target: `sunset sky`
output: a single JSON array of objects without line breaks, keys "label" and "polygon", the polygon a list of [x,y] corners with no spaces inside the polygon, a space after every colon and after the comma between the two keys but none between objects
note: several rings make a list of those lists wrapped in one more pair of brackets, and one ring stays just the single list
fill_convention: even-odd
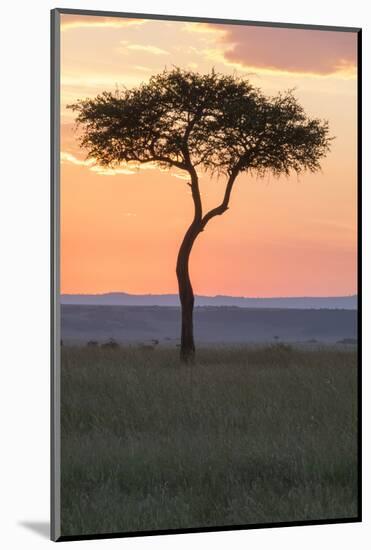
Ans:
[{"label": "sunset sky", "polygon": [[[270,176],[260,179],[250,175],[240,175],[234,187],[229,210],[222,216],[212,220],[195,244],[191,259],[191,275],[195,293],[207,295],[223,294],[237,296],[316,296],[347,295],[356,293],[356,230],[357,168],[356,163],[357,33],[129,19],[71,15],[61,15],[61,293],[100,293],[114,291],[137,293],[177,293],[175,265],[178,248],[193,215],[193,204],[189,189],[181,172],[174,170],[166,172],[153,165],[140,170],[126,165],[114,171],[96,166],[79,147],[74,129],[74,113],[65,106],[80,98],[93,97],[104,90],[112,91],[118,86],[137,86],[165,68],[176,66],[205,73],[214,68],[219,72],[244,76],[268,95],[292,88],[309,115],[328,120],[334,141],[320,173],[277,178]],[[205,208],[217,206],[225,189],[223,179],[211,179],[201,173],[200,185]]]}]

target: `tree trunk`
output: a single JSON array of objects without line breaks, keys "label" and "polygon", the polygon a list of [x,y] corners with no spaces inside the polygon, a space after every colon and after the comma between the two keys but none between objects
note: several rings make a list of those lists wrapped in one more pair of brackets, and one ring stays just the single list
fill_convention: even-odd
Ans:
[{"label": "tree trunk", "polygon": [[192,247],[201,229],[197,224],[193,223],[188,230],[180,247],[177,260],[176,271],[178,282],[179,294],[181,305],[181,335],[180,358],[182,362],[191,363],[195,362],[195,347],[193,331],[193,321],[194,295],[189,274],[189,259]]}]

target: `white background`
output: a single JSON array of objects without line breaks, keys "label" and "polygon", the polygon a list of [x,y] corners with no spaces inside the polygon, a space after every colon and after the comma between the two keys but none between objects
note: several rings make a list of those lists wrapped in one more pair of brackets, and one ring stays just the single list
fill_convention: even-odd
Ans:
[{"label": "white background", "polygon": [[[251,2],[232,0],[225,2],[190,0],[180,3],[162,0],[148,1],[83,0],[54,2],[46,0],[3,2],[1,9],[0,128],[1,151],[0,206],[1,241],[0,256],[0,336],[0,403],[1,407],[0,458],[0,544],[7,549],[32,549],[54,544],[48,540],[49,498],[49,177],[49,9],[59,7],[213,17],[297,23],[339,25],[363,27],[365,67],[364,74],[364,98],[370,98],[370,18],[366,1],[316,1],[278,0]],[[74,542],[68,546],[115,547],[124,545],[128,549],[161,548],[201,548],[205,546],[243,548],[307,549],[333,547],[337,549],[367,548],[367,536],[371,539],[370,516],[370,401],[367,397],[370,390],[369,362],[370,300],[368,289],[364,287],[364,374],[363,379],[364,401],[364,523],[324,526],[271,529],[217,533]],[[370,163],[366,156],[366,147],[370,148],[369,106],[364,101],[364,189],[363,193],[364,223],[364,282],[370,280],[370,209]]]}]

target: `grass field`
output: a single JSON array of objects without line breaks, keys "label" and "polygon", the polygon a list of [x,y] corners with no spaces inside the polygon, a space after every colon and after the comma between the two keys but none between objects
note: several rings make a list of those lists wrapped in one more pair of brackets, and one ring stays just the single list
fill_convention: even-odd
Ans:
[{"label": "grass field", "polygon": [[355,517],[357,513],[357,390],[356,351],[352,349],[320,349],[310,351],[279,346],[259,348],[200,349],[197,364],[191,368],[179,365],[176,349],[141,350],[127,347],[114,350],[95,348],[62,347],[62,492],[61,496],[62,535],[72,535],[162,529],[175,529]]}]

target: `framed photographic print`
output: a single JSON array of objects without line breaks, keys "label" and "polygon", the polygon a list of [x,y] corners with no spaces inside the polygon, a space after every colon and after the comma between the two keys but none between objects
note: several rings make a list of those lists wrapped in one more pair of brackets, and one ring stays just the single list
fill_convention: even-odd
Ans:
[{"label": "framed photographic print", "polygon": [[361,29],[58,9],[52,16],[52,539],[63,540],[361,521],[361,341],[361,231],[360,141]]}]

